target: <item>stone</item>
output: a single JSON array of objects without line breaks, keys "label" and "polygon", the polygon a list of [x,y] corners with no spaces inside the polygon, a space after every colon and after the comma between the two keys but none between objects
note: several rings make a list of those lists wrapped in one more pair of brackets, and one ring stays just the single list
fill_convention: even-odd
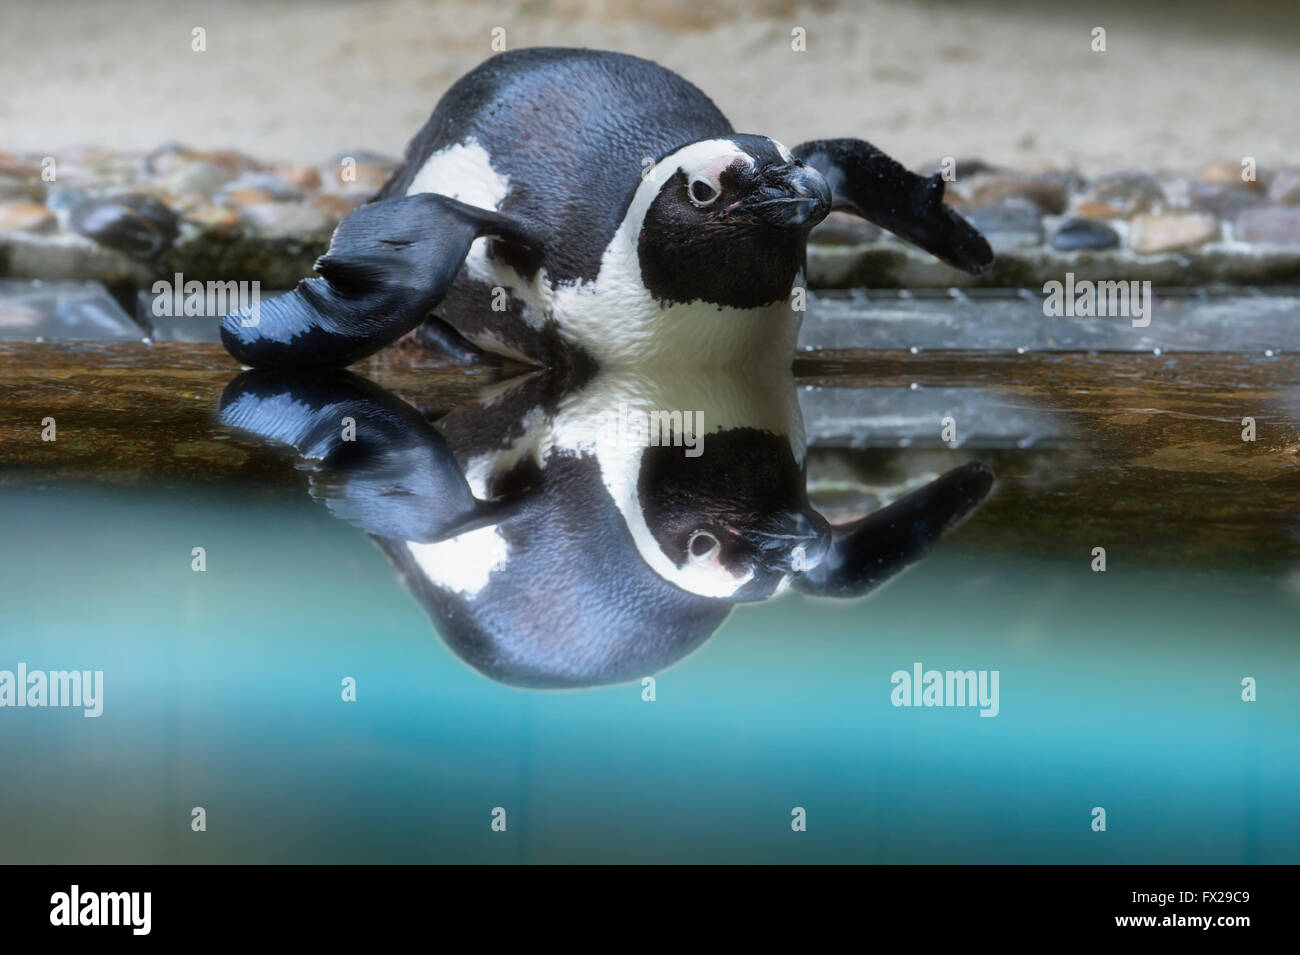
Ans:
[{"label": "stone", "polygon": [[1218,237],[1220,226],[1217,217],[1204,213],[1173,212],[1158,214],[1142,214],[1134,217],[1130,222],[1129,245],[1132,250],[1140,254],[1154,254],[1189,249],[1202,245]]},{"label": "stone", "polygon": [[1007,250],[1038,245],[1043,241],[1042,218],[1038,208],[1034,203],[1022,198],[1006,198],[984,206],[973,208],[964,212],[965,217],[984,235],[995,253]]},{"label": "stone", "polygon": [[1120,243],[1120,237],[1114,229],[1102,222],[1079,218],[1070,218],[1060,225],[1051,240],[1051,247],[1063,251],[1098,250],[1116,248]]},{"label": "stone", "polygon": [[7,201],[24,200],[36,202],[42,201],[46,194],[46,187],[38,175],[9,173],[0,169],[0,201]]},{"label": "stone", "polygon": [[265,189],[253,187],[222,189],[215,198],[219,204],[228,205],[237,208],[276,201],[275,197]]},{"label": "stone", "polygon": [[1279,206],[1277,207],[1264,207],[1248,210],[1240,215],[1234,223],[1234,236],[1241,241],[1287,246],[1300,245],[1300,206]]},{"label": "stone", "polygon": [[341,218],[364,201],[353,201],[351,197],[336,194],[323,193],[312,196],[311,203],[336,221]]},{"label": "stone", "polygon": [[231,202],[238,204],[253,204],[249,202],[240,203],[231,197],[237,194],[256,194],[268,197],[257,201],[289,201],[303,198],[303,192],[272,173],[246,173],[218,190],[213,200],[220,204]]},{"label": "stone", "polygon": [[292,238],[307,237],[332,231],[335,221],[325,212],[309,202],[267,202],[244,207],[240,213],[244,220],[258,230],[262,236]]},{"label": "stone", "polygon": [[33,233],[53,233],[58,227],[57,216],[43,205],[26,201],[17,201],[0,204],[0,231],[15,231]]},{"label": "stone", "polygon": [[69,227],[105,246],[116,249],[140,261],[152,260],[172,246],[179,232],[179,223],[175,212],[155,196],[140,194],[126,194],[117,196],[90,199],[74,208],[69,217]]},{"label": "stone", "polygon": [[1243,179],[1243,173],[1245,169],[1240,163],[1226,162],[1216,162],[1205,167],[1197,174],[1197,181],[1210,184],[1227,185],[1251,189],[1260,189],[1260,184],[1257,179],[1247,180]]},{"label": "stone", "polygon": [[874,242],[881,234],[880,228],[861,218],[847,213],[834,211],[809,233],[809,242],[821,245],[855,246]]},{"label": "stone", "polygon": [[1107,203],[1094,201],[1079,202],[1074,211],[1078,217],[1088,219],[1101,220],[1121,218],[1119,210]]},{"label": "stone", "polygon": [[1069,198],[1069,191],[1066,182],[1061,179],[1045,176],[1026,177],[1010,173],[979,174],[971,184],[972,204],[981,205],[1005,198],[1021,198],[1031,201],[1043,212],[1058,216],[1065,211]]},{"label": "stone", "polygon": [[1281,170],[1275,175],[1268,191],[1268,198],[1270,202],[1283,205],[1289,205],[1300,204],[1300,169],[1290,168]]},{"label": "stone", "polygon": [[237,231],[243,226],[243,220],[236,210],[222,206],[209,205],[189,211],[185,217],[187,221],[191,222],[206,230],[224,234],[229,234]]},{"label": "stone", "polygon": [[190,164],[202,162],[221,168],[232,178],[243,172],[257,171],[264,168],[261,163],[244,154],[232,150],[203,152],[175,143],[166,143],[149,152],[144,158],[142,165],[146,172],[162,176],[173,174]]},{"label": "stone", "polygon": [[1101,202],[1115,209],[1119,217],[1128,218],[1141,213],[1150,212],[1164,206],[1166,200],[1162,189],[1152,176],[1140,173],[1118,173],[1100,177],[1092,182],[1080,198],[1082,202]]},{"label": "stone", "polygon": [[357,152],[349,154],[341,154],[330,168],[324,182],[330,191],[344,193],[364,193],[368,196],[372,195],[382,187],[398,164],[394,161],[365,152]]},{"label": "stone", "polygon": [[321,185],[321,178],[318,170],[313,166],[302,164],[292,164],[276,167],[275,173],[277,177],[299,191],[313,191],[319,189]]},{"label": "stone", "polygon": [[1222,219],[1233,219],[1244,210],[1259,204],[1262,200],[1260,191],[1243,188],[1241,183],[1205,181],[1197,179],[1188,184],[1188,198],[1192,208],[1212,213]]},{"label": "stone", "polygon": [[221,187],[235,178],[234,171],[212,162],[201,160],[181,164],[159,180],[167,191],[176,194],[196,192],[211,196]]}]

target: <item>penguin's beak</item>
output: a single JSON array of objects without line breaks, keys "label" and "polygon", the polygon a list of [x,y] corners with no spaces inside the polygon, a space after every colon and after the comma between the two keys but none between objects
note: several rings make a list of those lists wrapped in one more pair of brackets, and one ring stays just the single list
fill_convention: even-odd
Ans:
[{"label": "penguin's beak", "polygon": [[823,220],[830,210],[831,204],[830,189],[823,176],[815,169],[796,160],[783,165],[767,167],[763,172],[758,185],[742,206],[769,224],[781,228],[806,230]]},{"label": "penguin's beak", "polygon": [[826,556],[831,542],[831,531],[827,522],[818,514],[799,511],[780,511],[766,516],[753,530],[751,540],[757,546],[759,563],[766,569],[788,574],[802,573],[818,566]]}]

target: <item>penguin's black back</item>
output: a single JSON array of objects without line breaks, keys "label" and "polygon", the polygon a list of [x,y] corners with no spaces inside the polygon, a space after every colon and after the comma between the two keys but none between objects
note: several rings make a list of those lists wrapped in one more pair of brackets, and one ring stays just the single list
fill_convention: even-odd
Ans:
[{"label": "penguin's black back", "polygon": [[427,123],[408,145],[404,162],[376,198],[403,196],[431,154],[473,137],[488,153],[496,173],[509,178],[510,190],[500,211],[524,223],[549,240],[541,258],[553,281],[594,280],[603,251],[620,225],[648,158],[654,162],[686,143],[732,134],[733,128],[708,97],[688,81],[655,63],[629,55],[580,49],[534,48],[497,54],[464,76],[442,97]]}]

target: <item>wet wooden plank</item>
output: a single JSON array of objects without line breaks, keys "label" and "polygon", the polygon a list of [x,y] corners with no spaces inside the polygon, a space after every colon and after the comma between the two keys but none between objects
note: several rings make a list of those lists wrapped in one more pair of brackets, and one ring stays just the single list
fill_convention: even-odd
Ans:
[{"label": "wet wooden plank", "polygon": [[[1093,546],[1105,546],[1116,570],[1128,562],[1172,562],[1191,569],[1248,564],[1273,568],[1281,576],[1300,567],[1300,355],[1009,353],[899,352],[813,353],[795,365],[812,450],[811,478],[837,470],[886,499],[916,480],[977,456],[993,465],[1000,480],[986,507],[961,530],[951,545],[968,547],[974,559],[994,551],[1087,562]],[[223,434],[213,419],[221,391],[240,369],[217,345],[88,343],[0,344],[0,484],[49,486],[83,481],[156,487],[235,486],[244,494],[301,494],[302,478],[277,452]],[[474,398],[481,389],[523,369],[463,368],[392,348],[355,368],[433,416]],[[941,417],[954,416],[959,441],[951,448],[941,438]],[[41,441],[41,420],[56,417],[58,442]],[[1255,418],[1256,441],[1241,440],[1243,417]]]}]

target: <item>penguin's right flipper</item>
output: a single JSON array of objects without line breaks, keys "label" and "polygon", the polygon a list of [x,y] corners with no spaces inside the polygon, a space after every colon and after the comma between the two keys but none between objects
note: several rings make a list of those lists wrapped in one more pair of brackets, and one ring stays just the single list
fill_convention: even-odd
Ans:
[{"label": "penguin's right flipper", "polygon": [[372,202],[348,213],[336,229],[328,252],[315,263],[321,277],[302,281],[293,292],[229,314],[222,320],[221,339],[228,352],[245,364],[262,367],[300,368],[344,366],[374,353],[418,326],[448,291],[476,237],[490,236],[537,249],[537,241],[524,226],[498,213],[481,209],[442,195],[428,193]]},{"label": "penguin's right flipper", "polygon": [[794,578],[792,588],[814,596],[857,597],[865,595],[925,555],[936,541],[976,509],[988,494],[994,481],[993,471],[982,462],[972,461],[948,472],[878,511],[848,525],[833,525],[830,549],[819,566]]},{"label": "penguin's right flipper", "polygon": [[226,388],[221,399],[220,422],[261,439],[292,447],[304,460],[310,475],[310,493],[337,517],[379,536],[428,544],[504,520],[527,500],[527,491],[509,499],[483,501],[474,497],[455,458],[441,435],[418,411],[365,378],[337,370],[287,373],[258,369],[238,375]]},{"label": "penguin's right flipper", "polygon": [[956,268],[980,275],[993,266],[994,255],[986,239],[967,221],[943,201],[945,185],[942,176],[919,177],[867,141],[846,138],[812,141],[800,144],[791,151],[795,157],[822,173],[832,192],[832,209],[849,211],[887,229]]}]

